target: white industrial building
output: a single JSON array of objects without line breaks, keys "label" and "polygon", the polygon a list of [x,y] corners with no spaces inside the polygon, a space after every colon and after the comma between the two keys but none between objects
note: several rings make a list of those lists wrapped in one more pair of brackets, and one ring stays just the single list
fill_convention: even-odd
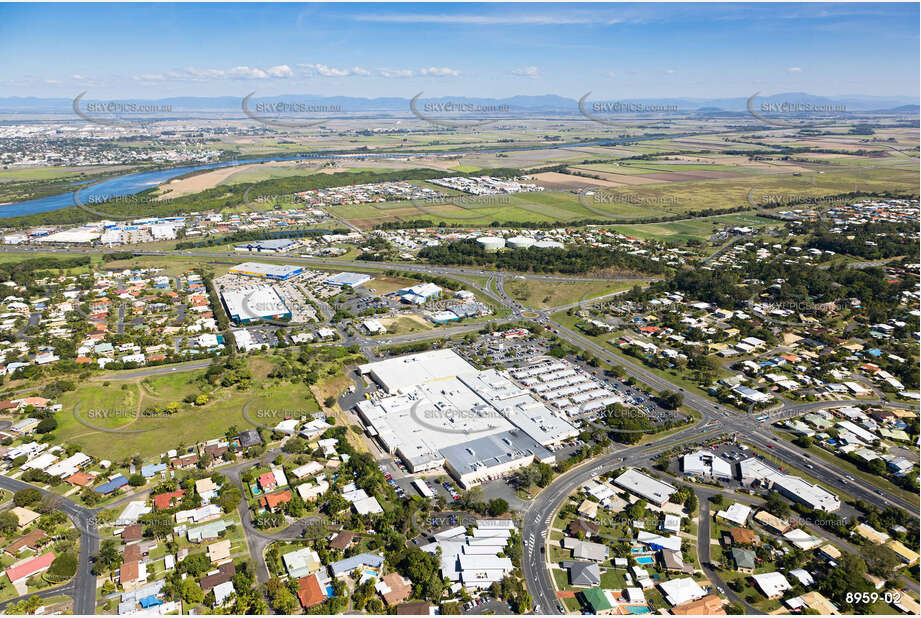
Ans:
[{"label": "white industrial building", "polygon": [[91,243],[101,237],[102,233],[99,229],[81,227],[57,232],[42,237],[38,237],[33,240],[42,243],[55,243],[86,244]]},{"label": "white industrial building", "polygon": [[817,485],[812,484],[797,476],[785,474],[769,466],[757,458],[749,458],[739,463],[740,477],[743,483],[749,485],[756,481],[760,483],[767,488],[777,491],[788,498],[814,509],[832,512],[841,508],[840,499],[834,494]]},{"label": "white industrial building", "polygon": [[372,318],[361,321],[362,328],[370,335],[383,334],[387,332],[383,324],[378,319]]},{"label": "white industrial building", "polygon": [[221,291],[221,298],[229,318],[239,324],[245,324],[268,318],[278,319],[291,316],[291,311],[276,290],[271,285],[254,285],[256,286]]},{"label": "white industrial building", "polygon": [[514,523],[510,520],[478,520],[472,535],[467,535],[464,527],[460,526],[436,533],[434,542],[420,547],[424,551],[434,554],[440,549],[441,574],[452,582],[466,588],[483,589],[490,587],[494,583],[500,581],[515,568],[508,557],[499,557],[499,553],[504,551],[515,528]]},{"label": "white industrial building", "polygon": [[371,280],[371,276],[363,273],[341,272],[328,277],[324,282],[329,285],[344,287],[349,287],[353,288],[364,284]]},{"label": "white industrial building", "polygon": [[648,476],[634,469],[628,469],[614,480],[615,485],[647,500],[647,501],[660,507],[667,502],[671,494],[675,493],[677,489],[671,485]]},{"label": "white industrial building", "polygon": [[684,455],[681,460],[682,469],[685,474],[691,476],[698,476],[729,480],[733,478],[732,464],[710,451],[703,450]]},{"label": "white industrial building", "polygon": [[451,350],[439,349],[365,364],[358,367],[360,374],[369,376],[388,393],[393,394],[418,384],[476,371],[474,367]]},{"label": "white industrial building", "polygon": [[495,370],[479,371],[451,350],[437,350],[363,365],[358,368],[362,374],[370,376],[392,396],[358,402],[356,408],[370,435],[377,438],[387,451],[402,458],[414,473],[444,466],[464,488],[490,479],[497,478],[535,461],[554,462],[556,457],[546,448],[577,435],[578,430],[515,384],[505,375]]}]

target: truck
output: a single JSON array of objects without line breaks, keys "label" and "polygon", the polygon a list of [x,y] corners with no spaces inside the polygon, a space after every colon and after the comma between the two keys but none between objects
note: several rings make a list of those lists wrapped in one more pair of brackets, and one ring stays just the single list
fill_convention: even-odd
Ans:
[{"label": "truck", "polygon": [[415,479],[412,483],[417,490],[423,497],[428,498],[434,498],[434,494],[423,479]]}]

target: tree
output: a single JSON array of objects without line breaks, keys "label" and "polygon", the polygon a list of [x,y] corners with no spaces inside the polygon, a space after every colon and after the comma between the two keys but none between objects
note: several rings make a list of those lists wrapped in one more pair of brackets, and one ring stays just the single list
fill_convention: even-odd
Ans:
[{"label": "tree", "polygon": [[8,510],[0,511],[0,534],[7,536],[15,532],[18,528],[18,518]]},{"label": "tree", "polygon": [[192,604],[196,604],[201,603],[204,599],[205,595],[199,584],[193,578],[187,578],[181,581],[179,589],[179,593],[185,603]]},{"label": "tree", "polygon": [[15,493],[13,499],[15,505],[21,507],[27,507],[40,501],[42,497],[41,491],[35,488],[26,488]]},{"label": "tree", "polygon": [[153,513],[148,516],[141,519],[141,523],[145,525],[145,534],[152,537],[160,539],[165,538],[173,533],[173,529],[171,517],[166,517],[160,514]]},{"label": "tree", "polygon": [[41,434],[45,434],[50,432],[57,428],[58,424],[56,419],[53,417],[49,417],[44,419],[40,422],[36,428],[36,432]]},{"label": "tree", "polygon": [[39,607],[41,607],[41,599],[36,595],[34,595],[17,603],[12,604],[6,608],[6,615],[28,615],[35,614]]},{"label": "tree", "polygon": [[94,574],[99,575],[108,570],[110,574],[122,564],[123,556],[120,550],[120,543],[112,539],[105,539],[102,544],[99,551],[94,558]]},{"label": "tree", "polygon": [[765,509],[774,515],[781,518],[786,518],[790,513],[790,506],[779,494],[772,492],[769,495],[765,503]]},{"label": "tree", "polygon": [[872,544],[864,549],[864,556],[868,571],[873,574],[888,580],[893,578],[896,570],[902,564],[901,560],[897,554],[889,548],[883,545],[876,545]]},{"label": "tree", "polygon": [[78,563],[77,556],[72,552],[68,551],[58,555],[54,560],[48,570],[49,580],[56,582],[61,582],[71,578],[76,574]]},{"label": "tree", "polygon": [[242,495],[239,489],[235,487],[227,487],[222,490],[217,502],[225,513],[229,513],[237,508],[242,499]]},{"label": "tree", "polygon": [[689,514],[693,517],[698,509],[698,501],[697,497],[695,493],[691,492],[685,501],[684,505]]},{"label": "tree", "polygon": [[265,585],[266,591],[274,608],[283,614],[288,614],[292,613],[296,607],[296,601],[294,596],[284,581],[276,577],[269,580]]},{"label": "tree", "polygon": [[506,500],[500,498],[496,498],[489,501],[487,510],[490,516],[496,517],[505,513],[508,511],[509,506]]},{"label": "tree", "polygon": [[683,395],[680,393],[666,389],[659,393],[658,401],[663,408],[671,410],[675,410],[681,406],[683,402]]},{"label": "tree", "polygon": [[180,571],[187,573],[193,577],[197,577],[211,569],[211,564],[207,555],[203,553],[195,553],[187,556],[179,565]]},{"label": "tree", "polygon": [[145,478],[140,474],[134,474],[129,477],[128,481],[130,486],[135,487],[140,487],[146,484]]}]

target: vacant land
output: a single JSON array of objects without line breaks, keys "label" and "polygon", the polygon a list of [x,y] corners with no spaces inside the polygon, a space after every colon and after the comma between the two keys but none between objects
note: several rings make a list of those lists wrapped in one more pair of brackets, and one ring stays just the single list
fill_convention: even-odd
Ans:
[{"label": "vacant land", "polygon": [[641,285],[643,281],[633,281],[620,283],[602,282],[550,282],[546,281],[513,279],[505,282],[503,287],[509,296],[526,307],[536,309],[544,309],[561,306],[587,300],[615,292],[631,288],[635,285]]},{"label": "vacant land", "polygon": [[646,239],[663,241],[670,240],[686,241],[691,239],[706,240],[717,230],[729,226],[743,226],[760,228],[772,225],[779,225],[778,221],[750,214],[739,214],[737,215],[725,215],[664,223],[629,225],[613,225],[612,229],[629,236]]},{"label": "vacant land", "polygon": [[[117,461],[138,454],[144,457],[155,456],[172,448],[222,436],[231,426],[241,430],[251,427],[255,424],[244,415],[244,408],[250,403],[250,409],[304,409],[306,414],[320,409],[307,387],[274,380],[260,381],[248,390],[216,389],[203,380],[204,370],[180,372],[142,378],[130,377],[122,378],[116,373],[105,379],[92,380],[61,396],[63,410],[58,416],[59,425],[54,434],[61,443],[80,445],[80,449],[93,456]],[[164,407],[171,403],[179,403],[179,411],[171,415],[143,416],[144,411]],[[205,393],[209,400],[199,406],[182,402],[188,395],[197,396]],[[257,415],[253,412],[248,415],[258,423]],[[280,420],[273,419],[272,427]]]},{"label": "vacant land", "polygon": [[423,318],[417,315],[404,316],[389,318],[380,318],[380,322],[386,327],[387,333],[383,336],[396,336],[428,331],[432,330],[433,326]]}]

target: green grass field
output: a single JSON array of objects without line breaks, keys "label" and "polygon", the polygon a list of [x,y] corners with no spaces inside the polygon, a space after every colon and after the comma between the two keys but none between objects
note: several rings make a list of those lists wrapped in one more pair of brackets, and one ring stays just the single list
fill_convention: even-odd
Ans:
[{"label": "green grass field", "polygon": [[544,309],[561,306],[598,297],[607,294],[631,288],[635,285],[644,283],[640,281],[634,281],[618,283],[581,281],[577,282],[553,282],[534,280],[526,280],[512,279],[505,282],[504,287],[509,296],[529,309]]},{"label": "green grass field", "polygon": [[[269,380],[257,382],[251,390],[243,391],[228,388],[210,389],[197,380],[205,371],[198,370],[153,376],[140,380],[136,378],[118,379],[117,374],[107,381],[91,381],[60,397],[64,408],[57,416],[59,425],[55,435],[60,442],[79,445],[89,455],[116,460],[138,454],[144,457],[154,456],[168,449],[222,436],[232,425],[241,430],[260,424],[273,426],[280,422],[279,411],[297,411],[298,415],[319,411],[319,406],[307,388],[301,385]],[[213,399],[201,407],[183,403],[179,412],[170,416],[150,417],[136,417],[138,412],[155,406],[162,407],[171,402],[181,402],[184,397],[209,391]],[[249,419],[244,414],[244,407],[248,405]],[[77,415],[92,426],[81,423]]]},{"label": "green grass field", "polygon": [[[672,217],[683,212],[712,209],[717,210],[751,206],[750,202],[770,204],[769,196],[778,195],[816,198],[856,191],[917,191],[917,162],[912,161],[897,169],[895,162],[886,168],[865,166],[858,175],[855,167],[827,167],[822,174],[807,174],[796,176],[790,171],[720,179],[707,179],[596,189],[607,194],[625,194],[623,203],[590,202],[587,209],[580,201],[577,192],[552,191],[511,195],[507,204],[494,204],[475,208],[467,204],[426,206],[427,213],[408,202],[396,202],[336,207],[335,214],[361,227],[371,227],[383,221],[396,220],[428,220],[434,224],[442,221],[473,227],[512,222],[563,222],[603,218],[606,213],[618,218]],[[657,230],[648,236],[683,236],[699,235],[698,231],[681,231]],[[671,165],[668,170],[679,172],[697,164]],[[700,168],[731,168],[736,171],[746,171],[744,167],[699,165]],[[648,170],[634,169],[629,172],[653,173]]]},{"label": "green grass field", "polygon": [[614,225],[612,229],[629,236],[653,240],[688,240],[694,238],[704,240],[708,238],[718,229],[729,226],[765,227],[771,225],[780,225],[777,221],[752,214],[733,214],[664,223]]}]

